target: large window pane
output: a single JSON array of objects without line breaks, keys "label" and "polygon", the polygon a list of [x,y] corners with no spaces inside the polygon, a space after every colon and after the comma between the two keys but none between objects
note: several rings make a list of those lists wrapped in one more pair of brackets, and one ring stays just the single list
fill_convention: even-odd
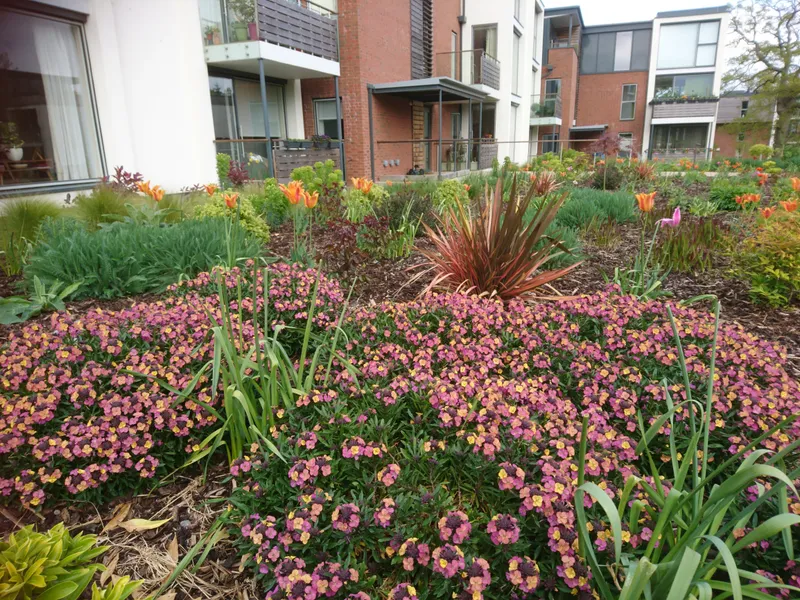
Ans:
[{"label": "large window pane", "polygon": [[616,71],[625,71],[630,70],[631,64],[631,54],[633,39],[633,32],[617,32],[616,37],[616,43],[614,69]]},{"label": "large window pane", "polygon": [[595,34],[591,35],[583,35],[581,54],[581,72],[585,74],[592,74],[597,72],[598,35]]},{"label": "large window pane", "polygon": [[599,35],[597,70],[598,73],[607,73],[614,71],[614,64],[616,37],[616,33],[607,33]]},{"label": "large window pane", "polygon": [[[250,81],[234,80],[236,103],[241,137],[246,138],[250,137],[261,138],[265,137],[264,117],[259,83]],[[267,96],[271,138],[285,138],[285,117],[283,101],[283,87],[271,84],[267,88]]]},{"label": "large window pane", "polygon": [[661,27],[660,33],[657,68],[661,69],[689,67],[695,66],[695,62],[697,46],[698,24],[694,23],[667,25]]},{"label": "large window pane", "polygon": [[98,137],[80,26],[16,12],[0,10],[0,83],[0,132],[6,133],[3,145],[10,149],[0,154],[3,185],[91,179],[103,177]]},{"label": "large window pane", "polygon": [[716,56],[716,44],[709,45],[702,45],[697,48],[697,57],[696,66],[712,66],[715,64]]},{"label": "large window pane", "polygon": [[514,34],[512,50],[513,53],[512,58],[512,92],[515,94],[519,94],[519,77],[520,45],[520,36],[515,30]]},{"label": "large window pane", "polygon": [[718,40],[719,22],[715,21],[713,22],[705,22],[700,24],[698,42],[700,44],[716,44]]},{"label": "large window pane", "polygon": [[636,30],[633,35],[631,70],[648,70],[649,66],[651,35],[651,30]]}]

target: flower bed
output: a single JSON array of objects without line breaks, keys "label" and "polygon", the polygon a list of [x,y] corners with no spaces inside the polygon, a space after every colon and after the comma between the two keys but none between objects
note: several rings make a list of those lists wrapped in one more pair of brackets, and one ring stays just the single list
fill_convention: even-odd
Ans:
[{"label": "flower bed", "polygon": [[[646,424],[667,410],[663,378],[676,405],[683,395],[677,353],[662,302],[642,302],[606,291],[585,298],[535,306],[454,295],[433,295],[416,302],[362,308],[350,317],[351,349],[362,375],[358,385],[344,372],[332,389],[314,391],[290,411],[281,411],[273,437],[286,462],[255,449],[231,469],[237,483],[229,519],[242,552],[272,598],[389,598],[396,600],[421,597],[531,598],[547,592],[587,590],[590,574],[578,556],[573,497],[577,479],[576,457],[582,414],[590,418],[586,475],[614,496],[627,475],[639,472],[637,411]],[[712,466],[800,408],[800,387],[783,370],[786,352],[731,325],[721,326],[711,433]],[[692,385],[699,388],[707,374],[714,319],[702,311],[674,307]],[[649,540],[654,524],[642,511],[644,521],[636,532],[625,530],[623,550],[632,554]],[[786,565],[769,558],[768,546],[760,548],[742,568],[778,571]],[[598,519],[592,523],[598,550],[604,553],[611,537],[609,527]],[[796,422],[792,429],[765,440],[767,449],[783,447],[800,432]],[[670,461],[665,436],[658,436],[649,447],[656,461]],[[686,410],[676,412],[676,432],[687,431]]]},{"label": "flower bed", "polygon": [[[182,464],[198,435],[214,419],[197,402],[180,398],[150,378],[159,378],[178,390],[185,388],[201,365],[210,359],[213,347],[209,333],[209,314],[219,319],[215,273],[208,273],[171,287],[169,296],[156,302],[139,303],[118,312],[95,310],[83,315],[53,313],[48,326],[33,324],[12,335],[0,355],[0,496],[18,496],[26,505],[39,506],[48,494],[102,494],[106,498],[128,491],[147,479]],[[317,272],[283,264],[269,266],[270,320],[288,327],[304,324]],[[322,277],[317,300],[317,325],[326,326],[337,316],[335,308],[344,300],[339,285]],[[193,398],[206,403],[211,400],[207,378],[202,378]],[[241,290],[244,306],[251,310],[250,289]],[[236,276],[229,272],[225,280],[228,287],[235,286]]]}]

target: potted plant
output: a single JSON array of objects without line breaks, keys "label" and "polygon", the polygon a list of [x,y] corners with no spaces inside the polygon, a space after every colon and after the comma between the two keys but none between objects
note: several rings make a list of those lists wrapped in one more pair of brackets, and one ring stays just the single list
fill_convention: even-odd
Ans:
[{"label": "potted plant", "polygon": [[312,148],[319,149],[324,149],[322,148],[331,149],[331,137],[325,134],[321,134],[319,135],[312,135],[311,140],[312,144]]},{"label": "potted plant", "polygon": [[237,21],[232,24],[233,36],[235,41],[241,41],[254,40],[258,39],[256,19],[256,10],[254,0],[228,0],[228,8],[237,16]]},{"label": "potted plant", "polygon": [[5,153],[9,161],[16,162],[22,160],[23,154],[23,149],[24,141],[18,136],[17,129],[15,122],[0,122],[0,138],[5,149]]},{"label": "potted plant", "polygon": [[304,147],[305,140],[301,139],[294,139],[290,138],[285,141],[286,148],[290,150],[295,149],[300,149]]}]

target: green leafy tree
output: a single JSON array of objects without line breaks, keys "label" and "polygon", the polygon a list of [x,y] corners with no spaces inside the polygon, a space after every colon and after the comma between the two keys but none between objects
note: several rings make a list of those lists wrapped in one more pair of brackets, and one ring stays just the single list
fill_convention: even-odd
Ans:
[{"label": "green leafy tree", "polygon": [[797,114],[800,91],[800,0],[740,0],[734,10],[731,21],[732,44],[739,52],[730,62],[730,67],[723,80],[727,88],[745,88],[753,92],[757,101],[775,107],[776,117],[774,136],[774,146],[781,152],[790,135],[792,117]]}]

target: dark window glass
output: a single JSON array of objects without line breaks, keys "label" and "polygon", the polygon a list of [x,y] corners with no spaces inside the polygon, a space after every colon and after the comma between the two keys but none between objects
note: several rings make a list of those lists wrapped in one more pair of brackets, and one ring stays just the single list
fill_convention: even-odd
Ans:
[{"label": "dark window glass", "polygon": [[598,35],[584,35],[583,38],[581,54],[581,72],[587,74],[597,73],[597,49]]},{"label": "dark window glass", "polygon": [[651,39],[651,30],[638,30],[633,33],[633,44],[631,66],[631,70],[647,70],[649,67],[649,54]]},{"label": "dark window glass", "polygon": [[605,33],[599,35],[597,68],[597,72],[604,73],[613,72],[614,68],[616,33]]}]

